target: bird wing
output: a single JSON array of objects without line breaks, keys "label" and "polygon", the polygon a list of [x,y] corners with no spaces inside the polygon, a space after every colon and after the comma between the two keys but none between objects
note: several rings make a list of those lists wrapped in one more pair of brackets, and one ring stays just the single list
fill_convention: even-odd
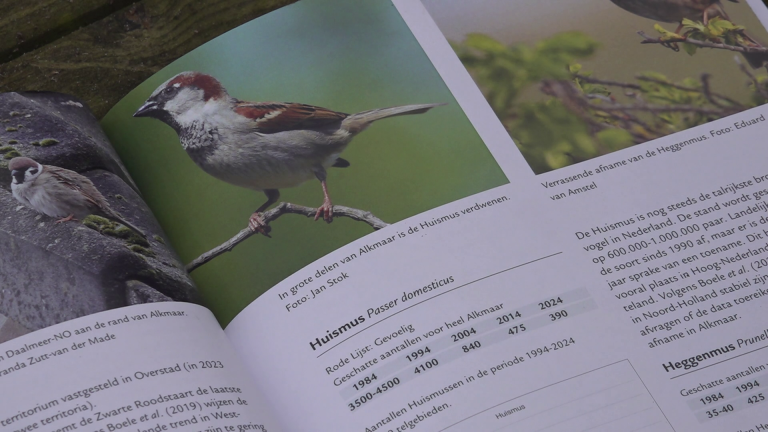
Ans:
[{"label": "bird wing", "polygon": [[59,182],[58,183],[80,193],[87,201],[95,207],[102,209],[105,207],[106,200],[89,179],[73,171],[58,167],[46,165],[44,170]]},{"label": "bird wing", "polygon": [[348,114],[310,105],[297,103],[289,103],[269,102],[253,103],[237,101],[234,109],[236,113],[252,120],[256,131],[267,134],[296,130],[318,129],[340,123]]},{"label": "bird wing", "polygon": [[110,207],[108,202],[91,181],[87,178],[73,171],[58,167],[46,165],[44,170],[53,177],[60,185],[77,192],[84,197],[87,203],[93,206],[91,211],[102,216],[105,216],[114,220],[125,226],[146,238],[146,234],[136,226],[127,221],[124,217]]}]

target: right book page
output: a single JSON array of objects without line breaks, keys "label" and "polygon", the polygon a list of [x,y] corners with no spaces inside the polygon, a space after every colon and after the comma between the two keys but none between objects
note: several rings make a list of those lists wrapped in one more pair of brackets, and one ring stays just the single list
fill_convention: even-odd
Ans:
[{"label": "right book page", "polygon": [[768,92],[766,10],[760,2],[588,0],[523,2],[397,1],[393,3],[507,177],[510,183],[413,216],[355,241],[314,262],[258,298],[230,323],[226,331],[291,430],[329,429],[371,431],[440,430],[589,431],[758,431],[767,429],[768,328],[763,311],[768,287],[768,175],[764,162]]}]

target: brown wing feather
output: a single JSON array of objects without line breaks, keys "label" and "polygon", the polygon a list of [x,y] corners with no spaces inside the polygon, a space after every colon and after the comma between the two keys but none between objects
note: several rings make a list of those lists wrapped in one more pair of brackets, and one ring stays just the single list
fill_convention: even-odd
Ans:
[{"label": "brown wing feather", "polygon": [[43,168],[62,185],[77,191],[85,198],[87,202],[93,205],[93,213],[110,218],[131,229],[145,238],[148,236],[140,229],[126,220],[117,212],[110,207],[108,202],[91,181],[87,178],[73,171],[58,167],[46,165]]},{"label": "brown wing feather", "polygon": [[254,127],[259,132],[269,134],[291,130],[314,129],[340,122],[348,116],[347,114],[305,104],[293,103],[275,103],[271,102],[251,103],[239,101],[235,105],[235,112],[254,121]]},{"label": "brown wing feather", "polygon": [[106,206],[106,200],[89,179],[75,172],[58,167],[47,165],[44,169],[63,185],[80,192],[85,197],[87,201],[93,204],[95,208],[104,209]]}]

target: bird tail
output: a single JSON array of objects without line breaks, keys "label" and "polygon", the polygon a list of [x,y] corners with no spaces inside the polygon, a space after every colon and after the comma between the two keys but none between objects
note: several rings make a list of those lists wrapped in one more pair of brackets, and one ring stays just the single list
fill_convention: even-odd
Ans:
[{"label": "bird tail", "polygon": [[421,104],[398,106],[393,107],[376,109],[353,114],[343,120],[342,126],[353,133],[358,133],[365,129],[373,122],[385,118],[403,115],[420,114],[424,113],[437,106],[447,105],[445,103],[438,103],[434,104]]},{"label": "bird tail", "polygon": [[142,237],[146,239],[147,235],[140,229],[134,225],[130,223],[120,216],[116,214],[110,215],[112,219],[113,219],[117,222],[127,227]]},{"label": "bird tail", "polygon": [[746,59],[749,64],[753,69],[757,69],[761,68],[764,64],[768,62],[768,53],[743,53],[743,57]]},{"label": "bird tail", "polygon": [[[752,68],[755,69],[761,68],[768,60],[768,53],[762,52],[752,52],[748,53],[743,53],[743,56],[747,61]],[[742,33],[742,34],[746,40],[747,47],[763,48],[764,45],[746,33]]]}]

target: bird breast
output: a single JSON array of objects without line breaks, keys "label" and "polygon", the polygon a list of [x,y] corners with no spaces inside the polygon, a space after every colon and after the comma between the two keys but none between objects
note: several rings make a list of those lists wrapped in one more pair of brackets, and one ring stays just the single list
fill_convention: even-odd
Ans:
[{"label": "bird breast", "polygon": [[12,184],[12,191],[17,200],[29,207],[39,212],[51,217],[62,218],[73,214],[76,218],[81,219],[91,214],[89,204],[83,195],[41,174],[32,184],[26,183],[20,185]]}]

